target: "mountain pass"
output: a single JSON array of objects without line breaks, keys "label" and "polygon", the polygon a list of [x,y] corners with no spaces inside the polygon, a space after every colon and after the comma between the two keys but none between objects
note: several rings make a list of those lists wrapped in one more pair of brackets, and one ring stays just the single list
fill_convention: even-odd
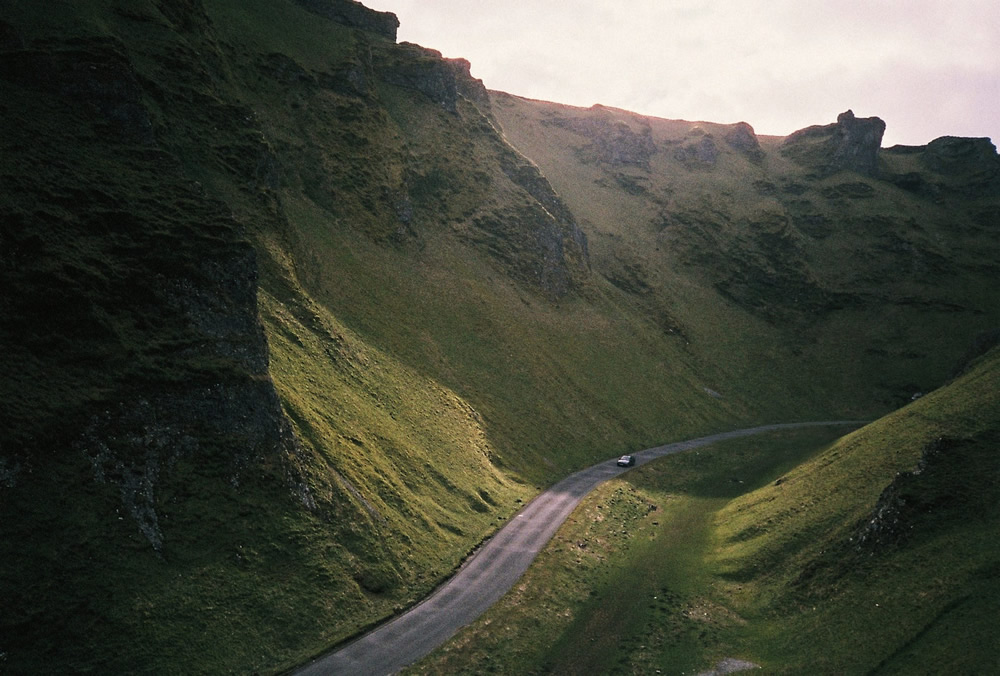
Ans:
[{"label": "mountain pass", "polygon": [[[445,642],[461,628],[475,620],[512,587],[586,494],[603,482],[629,470],[631,466],[620,466],[616,459],[610,459],[570,475],[539,495],[527,505],[472,556],[453,577],[413,608],[331,653],[317,659],[295,672],[301,676],[337,675],[378,676],[394,673],[420,659]],[[731,431],[648,449],[635,454],[635,466],[640,466],[657,458],[730,439],[779,430],[816,426],[859,425],[862,421],[837,421],[776,424]]]}]

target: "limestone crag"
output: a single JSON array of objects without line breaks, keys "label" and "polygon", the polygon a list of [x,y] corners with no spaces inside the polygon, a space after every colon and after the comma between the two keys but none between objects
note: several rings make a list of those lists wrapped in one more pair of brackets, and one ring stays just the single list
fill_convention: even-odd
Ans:
[{"label": "limestone crag", "polygon": [[489,240],[503,245],[492,244],[488,246],[491,253],[537,285],[552,299],[561,298],[586,275],[589,269],[589,258],[587,240],[569,209],[536,165],[509,148],[500,158],[502,169],[507,178],[527,193],[533,200],[522,208],[500,219],[488,214],[479,214],[474,220],[477,231],[489,235]]},{"label": "limestone crag", "polygon": [[[937,202],[945,201],[948,194],[959,195],[963,198],[984,198],[988,200],[1000,192],[1000,156],[989,138],[969,138],[946,136],[935,139],[925,146],[894,146],[883,151],[890,157],[915,157],[921,170],[890,175],[883,177],[904,189]],[[1000,212],[989,205],[979,218],[985,223],[1000,223]]]},{"label": "limestone crag", "polygon": [[386,83],[418,91],[435,103],[451,113],[456,113],[459,91],[456,76],[456,69],[435,50],[429,49],[410,43],[402,43],[388,55],[384,62],[378,65],[378,77]]},{"label": "limestone crag", "polygon": [[683,164],[689,169],[700,168],[709,168],[715,165],[719,155],[719,151],[712,135],[699,127],[695,127],[691,132],[683,145],[674,151],[674,158]]},{"label": "limestone crag", "polygon": [[740,122],[732,125],[723,138],[727,145],[744,154],[747,158],[756,163],[760,163],[763,159],[764,155],[752,126],[745,122]]},{"label": "limestone crag", "polygon": [[451,68],[455,75],[456,87],[458,94],[466,98],[478,108],[481,112],[492,120],[490,96],[482,80],[474,77],[471,73],[471,64],[467,59],[458,58],[444,60]]},{"label": "limestone crag", "polygon": [[587,138],[591,143],[583,151],[585,158],[589,161],[604,163],[615,167],[628,166],[648,168],[650,159],[657,149],[648,124],[620,119],[612,110],[600,105],[596,105],[589,109],[591,114],[584,118],[556,118],[547,123],[565,127]]},{"label": "limestone crag", "polygon": [[[983,197],[987,198],[1000,193],[1000,156],[989,138],[962,138],[949,136],[936,139],[928,145],[921,159],[923,164],[968,197]],[[988,219],[995,223],[999,221],[996,213]]]},{"label": "limestone crag", "polygon": [[877,117],[858,118],[849,110],[839,115],[835,124],[809,127],[789,135],[783,143],[782,153],[805,166],[814,167],[819,175],[828,175],[844,170],[852,171],[866,176],[875,177],[878,173],[878,156],[885,127],[884,121]]},{"label": "limestone crag", "polygon": [[929,143],[923,156],[923,164],[937,173],[947,173],[959,171],[977,171],[996,172],[999,165],[997,151],[990,139],[986,138],[969,138],[946,136],[935,139]]},{"label": "limestone crag", "polygon": [[[173,468],[181,459],[220,462],[224,480],[236,488],[247,473],[267,462],[276,460],[285,467],[290,490],[308,507],[312,502],[307,490],[304,494],[294,460],[298,446],[268,373],[268,348],[257,310],[257,266],[253,249],[246,243],[236,243],[182,274],[156,275],[154,303],[172,316],[182,317],[200,340],[164,356],[175,361],[213,360],[234,365],[231,376],[210,382],[132,384],[128,391],[133,395],[94,413],[72,446],[90,462],[95,482],[117,486],[123,512],[132,518],[155,551],[162,552],[164,543],[158,496],[162,484],[173,479]],[[227,449],[221,455],[215,448]]]},{"label": "limestone crag", "polygon": [[[209,198],[201,184],[188,177],[169,140],[181,123],[164,124],[162,111],[177,103],[167,90],[142,71],[142,63],[118,38],[100,37],[69,41],[64,47],[35,50],[37,43],[7,37],[0,52],[0,76],[12,122],[5,126],[5,149],[30,139],[30,151],[17,155],[20,171],[3,174],[5,198],[0,206],[0,313],[4,318],[0,342],[30,379],[55,382],[62,391],[95,393],[26,407],[6,407],[2,416],[16,431],[4,440],[0,482],[30,491],[43,477],[23,482],[19,471],[59,452],[63,461],[89,464],[95,484],[115,489],[119,518],[130,517],[154,551],[169,555],[171,535],[164,521],[163,493],[183,483],[182,466],[213,467],[215,487],[233,488],[271,466],[291,468],[296,443],[269,375],[268,347],[257,310],[258,266],[255,247],[246,239],[246,226],[226,203]],[[214,149],[249,194],[265,194],[279,185],[277,161],[257,129],[251,109],[203,102],[185,119],[212,118]],[[283,477],[294,496],[304,499],[293,469]],[[178,79],[188,83],[197,79],[193,68]]]},{"label": "limestone crag", "polygon": [[874,176],[877,172],[877,158],[885,128],[885,122],[876,117],[860,119],[855,117],[854,113],[849,110],[838,116],[833,138],[836,145],[830,162],[836,168],[852,170],[867,175]]}]

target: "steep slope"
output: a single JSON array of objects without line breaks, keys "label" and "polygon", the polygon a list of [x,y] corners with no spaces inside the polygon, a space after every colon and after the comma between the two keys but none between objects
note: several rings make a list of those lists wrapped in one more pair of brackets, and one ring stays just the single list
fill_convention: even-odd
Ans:
[{"label": "steep slope", "polygon": [[1000,405],[1000,351],[995,349],[975,361],[959,379],[846,438],[767,486],[734,502],[717,516],[718,566],[735,609],[758,621],[749,649],[783,673],[800,673],[805,669],[824,672],[933,673],[944,671],[974,673],[991,667],[1000,633],[992,619],[998,604],[997,577],[1000,553],[996,540],[1000,431],[996,415]]},{"label": "steep slope", "polygon": [[[848,110],[835,124],[812,127],[785,138],[757,137],[750,126],[663,120],[598,106],[586,110],[494,93],[494,110],[508,140],[537,163],[576,216],[588,237],[593,270],[621,289],[627,302],[660,316],[666,329],[682,333],[707,369],[720,363],[734,370],[718,374],[717,391],[779,402],[788,400],[768,386],[798,387],[795,398],[820,399],[834,409],[842,396],[887,410],[940,383],[972,337],[998,325],[994,279],[997,274],[997,196],[1000,192],[1000,159],[988,139],[940,139],[925,147],[879,149],[884,123],[877,118],[858,119]],[[736,365],[726,356],[736,351],[746,357]]]},{"label": "steep slope", "polygon": [[15,671],[73,670],[266,671],[294,664],[423,595],[543,483],[595,457],[749,415],[739,402],[720,404],[702,392],[696,374],[676,345],[666,344],[590,286],[585,239],[542,175],[496,134],[482,87],[468,76],[468,65],[391,39],[385,18],[351,3],[95,2],[48,7],[4,6],[0,58],[3,86],[2,373],[0,487],[4,666]]},{"label": "steep slope", "polygon": [[[836,248],[779,248],[794,207],[812,217],[814,207],[767,193],[795,194],[763,168],[783,166],[835,224],[841,209],[865,215],[862,179],[799,178],[810,152],[786,157],[746,127],[725,128],[726,148],[684,123],[661,123],[686,135],[669,160],[688,172],[669,190],[680,209],[663,207],[642,176],[664,159],[658,135],[575,118],[546,128],[555,139],[596,138],[559,165],[520,142],[505,113],[517,100],[487,93],[465,62],[395,40],[395,18],[348,0],[90,0],[40,5],[8,2],[0,11],[0,194],[0,418],[0,586],[4,596],[0,665],[13,671],[273,671],[295,664],[418,599],[539,488],[567,471],[617,452],[754,421],[871,414],[941,380],[943,363],[979,328],[995,326],[994,269],[995,157],[984,145],[958,139],[895,153],[893,198],[906,213],[963,211],[953,231],[928,226],[926,249],[964,267],[938,277],[938,306],[919,293],[909,315],[874,291],[887,273],[875,255],[856,277],[820,274],[854,258],[846,232]],[[817,329],[808,315],[835,291],[865,297],[865,312],[830,314]],[[654,258],[660,216],[698,227],[665,229],[679,242],[671,259]],[[696,183],[716,159],[732,188]],[[888,328],[871,328],[886,307],[900,318]],[[758,195],[753,218],[740,218],[747,194]],[[700,221],[705,204],[717,204],[716,220]],[[591,176],[598,162],[625,168]],[[642,214],[626,229],[617,215]],[[747,190],[747,174],[765,182]]]},{"label": "steep slope", "polygon": [[412,673],[578,673],[701,673],[721,663],[747,662],[771,673],[980,673],[992,667],[1000,631],[992,619],[999,601],[996,580],[1000,551],[996,538],[1000,443],[997,416],[1000,351],[995,348],[974,358],[959,378],[909,405],[838,440],[822,430],[797,431],[726,442],[647,464],[603,485],[582,504],[539,557],[523,581],[483,617],[413,669]]}]

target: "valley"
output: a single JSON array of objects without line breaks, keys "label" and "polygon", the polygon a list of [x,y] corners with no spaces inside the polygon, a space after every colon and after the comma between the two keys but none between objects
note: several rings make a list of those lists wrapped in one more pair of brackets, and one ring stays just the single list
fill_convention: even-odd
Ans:
[{"label": "valley", "polygon": [[[521,673],[525,671],[617,673],[661,670],[665,673],[700,672],[727,659],[749,662],[769,673],[852,673],[867,669],[888,673],[976,672],[990,668],[995,631],[989,617],[997,599],[991,589],[997,547],[993,541],[996,457],[993,414],[951,417],[972,399],[992,408],[996,397],[989,374],[997,365],[996,353],[939,392],[846,435],[835,429],[789,430],[729,441],[646,465],[602,485],[580,505],[514,590],[453,640],[405,673]],[[881,477],[896,476],[887,487]]]},{"label": "valley", "polygon": [[[498,673],[540,672],[584,655],[574,636],[590,639],[619,577],[642,570],[635,600],[655,581],[669,590],[632,630],[646,648],[607,653],[607,671],[678,663],[701,669],[732,655],[792,673],[824,652],[823,669],[913,673],[913,665],[983,665],[998,555],[991,538],[996,449],[1000,160],[990,139],[941,138],[921,147],[881,147],[882,120],[844,114],[784,138],[757,136],[750,125],[655,119],[607,107],[577,108],[486,90],[465,61],[395,39],[396,18],[348,0],[90,0],[41,6],[17,1],[0,8],[0,467],[0,672],[278,673],[293,669],[417,604],[535,497],[570,474],[611,457],[729,430],[812,420],[876,420],[842,439],[808,434],[726,443],[710,453],[663,458],[604,484],[578,508],[511,594],[416,671],[480,671],[484,652],[511,656]],[[824,627],[883,627],[859,600],[878,591],[893,609],[893,631],[852,657],[825,639]],[[611,536],[604,509],[639,528],[652,550]],[[702,605],[721,617],[702,641],[683,613]],[[659,546],[671,528],[692,538],[675,556]],[[591,571],[570,585],[578,558]],[[671,579],[702,570],[679,591]]]}]

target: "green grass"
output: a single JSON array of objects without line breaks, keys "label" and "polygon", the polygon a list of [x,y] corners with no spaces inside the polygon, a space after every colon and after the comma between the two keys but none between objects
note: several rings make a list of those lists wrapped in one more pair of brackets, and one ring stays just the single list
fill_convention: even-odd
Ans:
[{"label": "green grass", "polygon": [[[485,433],[479,415],[454,392],[406,368],[390,356],[368,346],[317,307],[304,308],[299,317],[267,296],[262,298],[263,316],[271,331],[272,374],[286,410],[315,459],[309,475],[315,490],[342,496],[353,504],[352,529],[384,531],[378,556],[365,556],[377,579],[389,575],[383,587],[410,587],[414,578],[438,582],[482,537],[517,508],[532,489],[513,480],[493,464],[498,454]],[[361,587],[366,588],[364,568],[355,572]],[[366,585],[371,591],[383,591],[375,585]]]},{"label": "green grass", "polygon": [[517,586],[484,616],[415,668],[413,673],[635,673],[684,673],[706,669],[727,656],[751,661],[774,673],[924,673],[988,671],[995,662],[996,628],[988,615],[998,602],[995,581],[1000,552],[995,540],[998,456],[994,411],[1000,354],[995,351],[961,379],[892,415],[835,441],[833,430],[793,431],[728,442],[660,460],[601,486],[581,504]]},{"label": "green grass", "polygon": [[[963,351],[949,345],[955,330],[965,334],[960,343],[998,323],[983,272],[994,268],[999,253],[979,213],[979,198],[950,203],[944,176],[920,174],[942,188],[940,200],[904,191],[888,180],[867,179],[844,172],[820,180],[780,155],[775,139],[760,139],[766,158],[758,165],[725,143],[725,126],[650,118],[611,109],[584,109],[496,94],[493,108],[508,140],[540,166],[588,233],[594,273],[610,280],[621,279],[627,269],[642,282],[620,298],[647,315],[667,313],[703,370],[717,379],[715,390],[739,399],[756,398],[782,411],[792,403],[816,402],[813,415],[854,406],[851,416],[890,411],[940,383]],[[636,133],[648,133],[658,146],[645,166],[616,164],[593,155],[601,123],[627,124]],[[719,154],[711,167],[691,168],[678,159],[677,151],[694,136],[710,135]],[[882,154],[885,176],[919,170],[919,155]],[[644,189],[622,190],[623,176]]]},{"label": "green grass", "polygon": [[[765,643],[762,657],[793,673],[814,659],[828,671],[897,667],[897,661],[919,653],[936,665],[952,660],[978,669],[992,660],[978,641],[991,633],[973,619],[995,600],[995,592],[986,589],[999,552],[988,534],[996,529],[996,511],[992,508],[997,467],[996,424],[990,412],[996,405],[997,356],[995,352],[972,372],[945,388],[839,442],[821,456],[782,477],[782,481],[735,501],[719,515],[717,564],[723,576],[734,580],[726,588],[738,609],[754,609],[762,620],[762,635],[781,638]],[[891,481],[899,497],[898,522],[875,544],[860,542],[880,496]],[[938,617],[950,617],[953,611],[965,616],[971,634],[965,637],[932,634]],[[919,472],[911,475],[924,453],[930,453]],[[738,579],[753,582],[740,590]]]},{"label": "green grass", "polygon": [[[483,417],[490,436],[502,441],[504,462],[533,482],[551,481],[553,469],[579,467],[620,449],[708,429],[713,421],[732,415],[732,404],[716,401],[702,392],[686,357],[676,344],[662,344],[641,324],[614,320],[606,315],[614,309],[570,299],[556,308],[504,278],[489,261],[474,257],[443,237],[427,236],[428,245],[422,251],[388,255],[371,243],[359,241],[326,225],[323,213],[296,206],[289,211],[302,224],[304,241],[327,265],[308,276],[318,296],[362,336],[378,340],[382,348],[413,368],[435,372],[442,383],[469,401]],[[549,468],[535,462],[539,453],[551,454]],[[617,345],[632,344],[637,348],[623,353]],[[498,355],[508,366],[496,369]],[[668,419],[661,415],[665,409],[673,412]]]},{"label": "green grass", "polygon": [[[709,429],[734,413],[703,394],[677,346],[662,345],[640,321],[608,317],[610,302],[595,308],[575,297],[557,306],[493,259],[449,235],[482,181],[475,164],[497,156],[497,144],[390,88],[382,95],[405,120],[425,113],[428,126],[407,150],[384,108],[310,83],[353,62],[352,34],[329,27],[322,51],[309,46],[323,24],[289,4],[279,18],[271,7],[210,3],[211,31],[196,10],[183,40],[164,17],[150,5],[115,14],[102,4],[75,6],[70,24],[36,13],[19,24],[29,37],[80,35],[79,51],[103,65],[108,44],[146,80],[143,100],[163,152],[138,152],[125,140],[109,149],[100,116],[77,118],[57,98],[18,86],[4,111],[19,123],[5,128],[4,144],[25,159],[24,174],[6,171],[7,211],[17,217],[11,249],[35,256],[6,289],[13,322],[5,324],[4,408],[13,424],[2,445],[17,470],[3,507],[25,514],[23,522],[5,522],[3,587],[12,591],[5,620],[4,666],[27,671],[54,664],[75,670],[137,671],[159,663],[166,672],[274,670],[298,663],[419,599],[540,486],[605,454]],[[198,455],[124,456],[111,482],[96,482],[88,457],[75,451],[79,430],[104,410],[129,412],[137,398],[163,399],[221,383],[272,382],[300,446],[249,458],[237,423],[228,434],[202,438]],[[259,276],[258,308],[271,355],[267,373],[249,374],[204,350],[215,343],[155,293],[133,297],[156,280],[143,275],[190,273],[206,287],[219,281],[199,276],[202,265],[250,248],[256,247]],[[451,175],[444,206],[416,203],[422,231],[418,240],[385,241],[397,225],[382,186],[398,185],[408,153],[421,158],[413,170]],[[139,532],[120,492],[128,472],[155,472],[144,502],[157,516],[163,544],[159,554]],[[292,95],[270,68],[275,50],[299,61],[284,72],[307,79]],[[51,324],[33,326],[28,305],[52,297]],[[139,439],[144,425],[185,425],[185,420],[144,420],[134,415]],[[281,169],[278,187],[260,170],[271,158]],[[20,323],[37,334],[37,343],[13,340]],[[492,206],[525,194],[510,184]],[[454,153],[434,146],[450,134],[458,134]],[[76,507],[45,499],[56,490]],[[25,151],[31,134],[45,140]],[[692,403],[678,393],[699,393]]]},{"label": "green grass", "polygon": [[[419,599],[528,498],[567,472],[622,452],[754,422],[875,415],[937,385],[975,332],[996,326],[995,239],[980,217],[992,207],[988,196],[966,205],[953,179],[943,182],[944,207],[870,180],[873,196],[844,176],[813,184],[763,140],[766,160],[757,165],[723,148],[724,126],[627,118],[632,131],[661,144],[648,165],[607,170],[571,127],[587,117],[579,109],[493,100],[505,137],[466,99],[447,111],[399,75],[443,67],[436,57],[324,21],[290,1],[154,3],[95,0],[4,7],[0,75],[3,80],[0,259],[0,509],[19,518],[1,520],[3,613],[0,671],[278,671],[326,649]],[[690,574],[711,540],[704,529],[731,496],[676,497],[677,520],[660,519],[661,528],[701,535],[679,553],[631,538],[625,557],[671,594],[632,625],[637,632],[695,592],[664,580],[658,560]],[[662,497],[654,487],[614,484],[613,519],[655,534],[646,507]],[[573,603],[627,618],[632,602],[609,577],[598,585],[603,605],[583,595]],[[708,135],[723,149],[713,170],[673,153]],[[567,218],[548,181],[590,239],[589,272]],[[541,644],[554,665],[575,659],[571,640]],[[693,633],[676,648],[692,664],[701,653],[698,625],[682,621]],[[922,171],[915,155],[887,157],[893,171]],[[850,304],[830,310],[816,290],[850,295]],[[577,552],[565,546],[601,576],[596,545]],[[564,296],[538,280],[561,271],[568,282]],[[539,231],[561,242],[563,260],[539,243]],[[891,467],[906,467],[920,444],[903,448]],[[981,612],[974,604],[948,606],[957,617]],[[142,535],[153,517],[163,542]],[[759,473],[791,470],[769,459]],[[924,636],[949,631],[928,619]]]},{"label": "green grass", "polygon": [[766,484],[816,451],[816,446],[835,437],[836,430],[808,430],[776,434],[718,444],[658,461],[604,484],[584,500],[511,593],[479,620],[413,670],[422,673],[581,673],[610,673],[666,669],[669,674],[710,666],[712,656],[724,657],[733,640],[727,635],[746,623],[739,615],[723,605],[712,592],[713,577],[705,564],[713,549],[713,517],[732,500],[750,489]]}]

